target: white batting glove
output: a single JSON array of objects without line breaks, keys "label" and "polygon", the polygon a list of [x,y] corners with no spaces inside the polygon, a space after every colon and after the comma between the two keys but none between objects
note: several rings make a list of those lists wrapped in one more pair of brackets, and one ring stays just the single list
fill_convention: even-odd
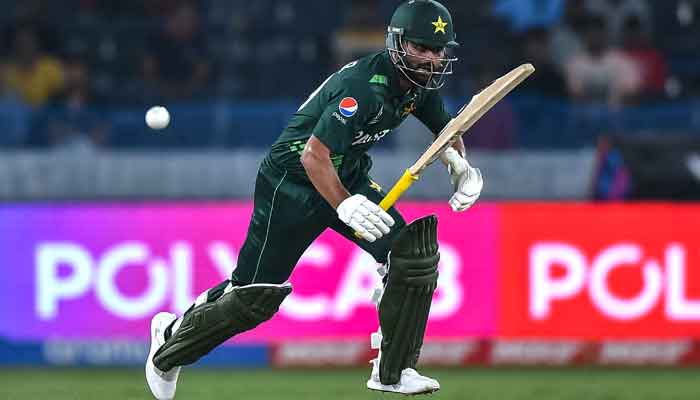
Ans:
[{"label": "white batting glove", "polygon": [[441,155],[441,159],[447,164],[451,179],[455,192],[449,202],[454,212],[461,212],[466,210],[474,204],[480,196],[483,186],[483,180],[482,175],[479,169],[471,167],[466,159],[461,156],[455,149],[450,147]]},{"label": "white batting glove", "polygon": [[350,227],[363,238],[369,242],[373,242],[390,232],[390,228],[395,222],[392,217],[376,204],[366,198],[364,195],[356,194],[346,199],[340,203],[336,210],[340,220]]}]

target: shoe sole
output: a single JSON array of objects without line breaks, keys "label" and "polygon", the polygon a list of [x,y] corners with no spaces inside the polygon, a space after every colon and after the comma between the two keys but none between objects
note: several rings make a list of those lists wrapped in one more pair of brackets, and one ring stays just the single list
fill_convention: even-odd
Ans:
[{"label": "shoe sole", "polygon": [[440,388],[429,388],[425,390],[417,392],[407,393],[391,389],[391,386],[379,384],[371,380],[367,381],[367,388],[370,390],[386,393],[393,393],[402,395],[407,396],[412,396],[421,395],[432,394],[440,390]]}]

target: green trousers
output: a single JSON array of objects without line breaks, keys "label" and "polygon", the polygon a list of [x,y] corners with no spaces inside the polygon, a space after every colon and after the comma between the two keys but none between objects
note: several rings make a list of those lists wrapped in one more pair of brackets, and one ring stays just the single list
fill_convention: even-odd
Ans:
[{"label": "green trousers", "polygon": [[[322,197],[311,184],[289,175],[287,171],[265,160],[259,170],[255,185],[254,208],[246,238],[238,258],[238,264],[232,275],[233,284],[240,285],[259,283],[280,284],[287,281],[300,257],[316,238],[327,228],[331,228],[372,255],[377,262],[386,262],[392,240],[405,224],[404,219],[394,207],[387,211],[396,221],[390,233],[372,243],[355,236],[353,230],[339,220],[336,212]],[[351,194],[363,194],[370,200],[378,204],[384,196],[380,187],[367,176],[363,175],[345,184]]]}]

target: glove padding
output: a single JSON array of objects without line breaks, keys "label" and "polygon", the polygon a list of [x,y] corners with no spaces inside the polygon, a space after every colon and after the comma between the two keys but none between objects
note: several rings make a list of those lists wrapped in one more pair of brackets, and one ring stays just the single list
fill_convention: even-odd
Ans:
[{"label": "glove padding", "polygon": [[483,180],[482,175],[479,169],[471,167],[465,158],[464,158],[453,148],[448,148],[441,156],[442,160],[447,164],[451,179],[455,192],[449,202],[454,212],[461,212],[466,210],[474,204],[479,197],[483,187]]},{"label": "glove padding", "polygon": [[356,194],[346,199],[340,203],[336,210],[338,214],[339,219],[354,230],[358,234],[367,241],[373,242],[390,232],[390,228],[395,222],[393,218],[376,204],[366,198],[364,195]]}]

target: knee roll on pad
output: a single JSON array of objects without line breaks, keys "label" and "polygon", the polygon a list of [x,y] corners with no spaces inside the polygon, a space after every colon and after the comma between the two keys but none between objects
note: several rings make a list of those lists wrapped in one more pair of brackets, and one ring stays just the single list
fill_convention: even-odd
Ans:
[{"label": "knee roll on pad", "polygon": [[439,257],[437,237],[437,217],[433,215],[416,220],[401,231],[392,245],[389,255],[389,264],[385,289],[379,305],[379,316],[382,335],[380,363],[379,370],[381,383],[386,385],[395,384],[399,381],[402,369],[415,367],[422,345],[433,294],[437,286]]},{"label": "knee roll on pad", "polygon": [[215,299],[193,307],[183,318],[178,328],[154,356],[154,365],[163,372],[175,367],[194,363],[213,349],[235,335],[254,328],[261,323],[270,319],[278,310],[283,301],[292,291],[291,285],[287,283],[282,285],[266,284],[254,284],[243,286],[235,286],[229,285],[224,292]]}]

